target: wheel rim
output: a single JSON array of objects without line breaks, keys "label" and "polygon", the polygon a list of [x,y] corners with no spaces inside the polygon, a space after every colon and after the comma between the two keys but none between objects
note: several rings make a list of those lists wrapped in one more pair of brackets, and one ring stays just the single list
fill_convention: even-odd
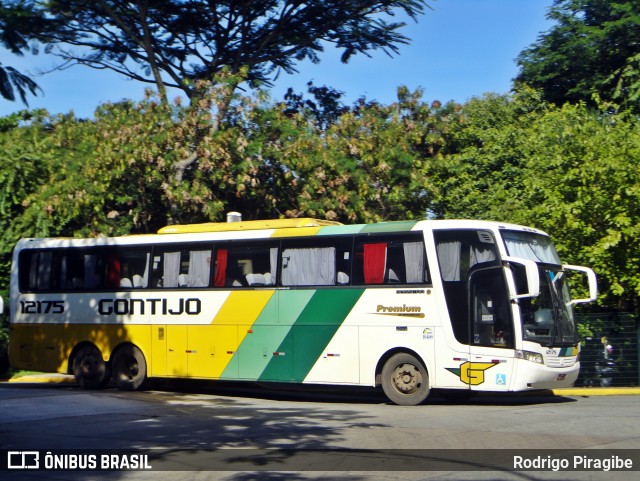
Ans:
[{"label": "wheel rim", "polygon": [[423,377],[419,367],[409,363],[404,363],[397,366],[392,373],[392,384],[397,391],[403,394],[410,394],[417,391],[421,386],[423,382]]},{"label": "wheel rim", "polygon": [[80,364],[81,374],[84,378],[89,379],[93,379],[98,375],[99,369],[99,363],[95,356],[91,354],[87,354],[82,357]]},{"label": "wheel rim", "polygon": [[128,356],[124,359],[121,372],[121,375],[125,378],[129,380],[133,380],[139,373],[139,366],[137,361],[134,356]]}]

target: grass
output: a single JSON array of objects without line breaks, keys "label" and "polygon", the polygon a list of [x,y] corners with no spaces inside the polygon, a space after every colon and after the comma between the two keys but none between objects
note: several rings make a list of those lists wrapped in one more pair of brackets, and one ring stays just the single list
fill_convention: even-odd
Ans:
[{"label": "grass", "polygon": [[22,377],[32,375],[42,374],[42,372],[35,371],[21,370],[15,370],[11,367],[8,372],[9,378],[13,379]]}]

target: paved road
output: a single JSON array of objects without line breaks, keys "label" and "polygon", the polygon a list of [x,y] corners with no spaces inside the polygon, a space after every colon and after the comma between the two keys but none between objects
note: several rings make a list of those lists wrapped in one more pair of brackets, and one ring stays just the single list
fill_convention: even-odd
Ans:
[{"label": "paved road", "polygon": [[[633,449],[640,453],[640,396],[618,396],[478,397],[467,403],[452,403],[434,397],[427,406],[405,407],[387,404],[380,393],[368,390],[323,393],[308,389],[281,394],[254,386],[220,385],[214,388],[202,383],[156,386],[155,390],[127,393],[109,389],[98,392],[84,391],[73,385],[0,383],[0,449],[5,450],[128,450],[143,449],[153,454],[154,472],[121,471],[97,473],[59,471],[24,473],[10,472],[0,473],[2,479],[42,479],[185,480],[189,479],[260,480],[337,479],[360,480],[483,479],[568,480],[633,479],[639,472],[533,472],[486,471],[491,460],[473,458],[469,463],[482,471],[404,471],[398,465],[404,458],[397,453],[436,454],[440,451],[414,451],[447,449],[456,452],[466,449],[518,450],[525,454],[537,449]],[[328,455],[325,451],[305,459],[298,450],[324,450],[336,448],[360,450],[356,461]],[[234,461],[242,472],[214,471]],[[394,471],[367,472],[382,469],[387,461]],[[258,473],[247,472],[261,469],[271,470]],[[415,469],[423,469],[421,464],[414,464]],[[404,450],[388,452],[389,448]],[[282,474],[286,470],[298,472]]]}]

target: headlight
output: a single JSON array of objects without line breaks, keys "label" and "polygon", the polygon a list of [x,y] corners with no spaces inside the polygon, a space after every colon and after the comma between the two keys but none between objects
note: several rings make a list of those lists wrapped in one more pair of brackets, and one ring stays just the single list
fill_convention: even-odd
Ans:
[{"label": "headlight", "polygon": [[523,350],[516,350],[516,356],[517,358],[540,364],[544,364],[544,360],[541,354]]}]

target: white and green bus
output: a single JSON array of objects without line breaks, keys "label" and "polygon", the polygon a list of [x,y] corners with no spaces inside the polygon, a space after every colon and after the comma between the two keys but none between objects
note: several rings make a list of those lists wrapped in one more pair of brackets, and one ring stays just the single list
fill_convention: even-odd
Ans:
[{"label": "white and green bus", "polygon": [[[595,274],[589,268],[563,265],[548,235],[538,230],[510,224],[470,220],[432,220],[346,225],[307,218],[168,226],[156,234],[87,239],[56,238],[20,240],[13,254],[10,294],[10,360],[15,368],[74,374],[81,386],[97,389],[113,379],[119,389],[136,390],[149,378],[182,378],[381,387],[390,401],[403,405],[419,405],[434,388],[464,394],[479,391],[521,391],[572,386],[579,373],[579,345],[572,307],[577,303],[593,301],[597,295]],[[576,270],[586,293],[583,299],[571,299],[567,276]]]}]

